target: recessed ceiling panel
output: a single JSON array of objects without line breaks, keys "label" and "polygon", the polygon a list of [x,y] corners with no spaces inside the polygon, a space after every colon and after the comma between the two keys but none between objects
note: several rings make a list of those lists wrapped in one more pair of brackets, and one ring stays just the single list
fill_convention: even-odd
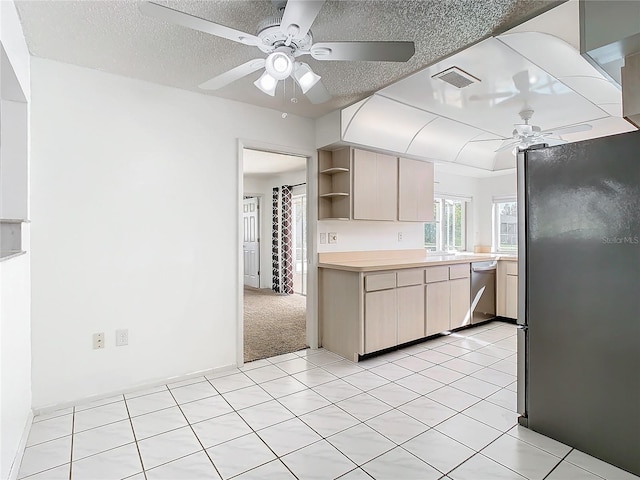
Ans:
[{"label": "recessed ceiling panel", "polygon": [[634,126],[622,118],[616,117],[608,117],[606,118],[589,122],[593,128],[589,131],[562,135],[561,138],[567,141],[572,142],[608,136],[638,130]]},{"label": "recessed ceiling panel", "polygon": [[[510,136],[514,123],[520,123],[519,112],[526,107],[533,109],[534,113],[531,123],[546,129],[559,127],[605,117],[607,113],[499,40],[490,38],[425,69],[382,90],[380,94],[403,103],[413,105],[442,117],[466,123],[499,136]],[[432,76],[454,66],[481,80],[461,90]],[[567,50],[568,54],[580,56],[576,52]]]},{"label": "recessed ceiling panel", "polygon": [[584,59],[574,47],[557,37],[545,33],[535,32],[522,32],[498,36],[498,40],[511,48],[556,78],[567,76],[587,76],[599,78],[604,78],[588,61]]},{"label": "recessed ceiling panel", "polygon": [[419,131],[411,143],[406,153],[449,162],[455,161],[456,157],[463,146],[470,140],[484,133],[476,128],[444,118],[436,118]]},{"label": "recessed ceiling panel", "polygon": [[435,115],[423,111],[378,95],[373,95],[351,116],[350,122],[344,126],[343,140],[345,141],[398,152],[405,152],[415,135],[428,123],[435,119]]},{"label": "recessed ceiling panel", "polygon": [[481,142],[468,142],[461,148],[455,160],[455,163],[470,166],[487,170],[494,170],[494,160],[496,155],[495,150],[502,145],[502,140],[495,140],[497,141]]},{"label": "recessed ceiling panel", "polygon": [[603,78],[576,76],[569,76],[559,78],[563,83],[573,90],[597,104],[617,103],[622,104],[622,92],[611,83]]},{"label": "recessed ceiling panel", "polygon": [[516,168],[516,154],[511,150],[506,150],[495,154],[493,169],[495,171],[514,169]]}]

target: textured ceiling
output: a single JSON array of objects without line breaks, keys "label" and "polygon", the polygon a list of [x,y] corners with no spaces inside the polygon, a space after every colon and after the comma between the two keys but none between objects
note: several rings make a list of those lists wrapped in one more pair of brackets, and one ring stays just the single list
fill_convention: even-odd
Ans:
[{"label": "textured ceiling", "polygon": [[[260,71],[209,94],[309,117],[317,117],[350,104],[489,35],[498,33],[556,5],[556,0],[329,0],[323,6],[312,27],[314,41],[394,40],[415,41],[416,54],[407,63],[318,61],[308,56],[303,58],[319,75],[333,98],[322,105],[313,105],[297,91],[298,103],[292,103],[293,81],[282,82],[274,99],[256,89],[252,82],[260,76]],[[192,91],[203,93],[197,86],[203,82],[249,60],[266,56],[258,49],[144,16],[139,10],[139,1],[100,1],[28,0],[16,2],[29,48],[33,55]],[[261,20],[276,12],[270,0],[241,0],[207,1],[174,0],[156,2],[254,35]]]}]

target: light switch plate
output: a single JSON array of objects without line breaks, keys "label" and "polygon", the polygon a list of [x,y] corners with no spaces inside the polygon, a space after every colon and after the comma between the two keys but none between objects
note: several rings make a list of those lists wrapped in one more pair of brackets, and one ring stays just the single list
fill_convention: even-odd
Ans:
[{"label": "light switch plate", "polygon": [[116,330],[116,346],[123,346],[128,345],[128,329],[120,329]]},{"label": "light switch plate", "polygon": [[320,233],[320,244],[326,244],[327,242],[327,234],[325,233]]},{"label": "light switch plate", "polygon": [[328,243],[331,244],[336,244],[337,242],[337,233],[333,232],[329,232],[328,235]]}]

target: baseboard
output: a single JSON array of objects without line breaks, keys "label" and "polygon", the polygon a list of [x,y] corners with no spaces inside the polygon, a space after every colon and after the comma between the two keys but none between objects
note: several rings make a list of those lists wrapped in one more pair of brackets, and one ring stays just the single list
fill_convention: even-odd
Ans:
[{"label": "baseboard", "polygon": [[30,410],[25,425],[18,448],[14,457],[10,471],[9,475],[8,480],[17,480],[22,460],[25,450],[34,416],[33,411]]},{"label": "baseboard", "polygon": [[505,323],[514,324],[514,325],[517,324],[517,319],[509,318],[510,317],[497,316],[496,318],[495,316],[495,320],[500,321]]},{"label": "baseboard", "polygon": [[225,366],[190,373],[156,380],[140,384],[121,390],[107,392],[100,394],[77,398],[71,401],[34,407],[33,410],[33,415],[40,415],[50,413],[54,411],[75,406],[80,404],[92,402],[122,394],[131,393],[139,390],[151,388],[162,385],[183,381],[202,376],[220,373],[228,370],[230,371],[238,367],[234,364],[230,364]]}]

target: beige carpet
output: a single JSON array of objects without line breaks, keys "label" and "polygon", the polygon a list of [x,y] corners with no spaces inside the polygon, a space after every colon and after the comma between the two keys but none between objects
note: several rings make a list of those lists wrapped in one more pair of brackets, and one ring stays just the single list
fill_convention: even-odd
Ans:
[{"label": "beige carpet", "polygon": [[244,287],[244,361],[248,362],[281,354],[292,352],[306,348],[306,297],[297,294],[287,295],[276,294],[271,289],[257,289],[249,287]]}]

